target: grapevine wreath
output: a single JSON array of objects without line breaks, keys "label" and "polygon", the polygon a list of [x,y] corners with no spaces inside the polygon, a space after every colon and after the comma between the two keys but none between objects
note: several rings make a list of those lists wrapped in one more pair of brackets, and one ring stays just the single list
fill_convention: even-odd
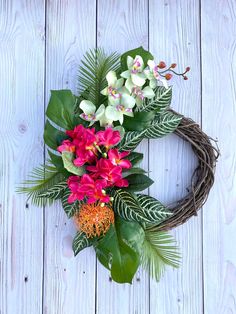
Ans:
[{"label": "grapevine wreath", "polygon": [[[113,280],[120,283],[130,283],[140,264],[147,269],[152,277],[159,280],[167,264],[177,268],[179,264],[180,255],[173,238],[167,231],[181,224],[197,213],[205,202],[214,181],[214,172],[218,151],[211,143],[210,139],[195,122],[177,113],[170,109],[172,90],[167,83],[174,74],[181,76],[186,80],[189,67],[182,73],[175,72],[176,64],[171,64],[168,68],[163,61],[156,64],[151,53],[141,47],[127,52],[120,56],[116,53],[107,56],[102,49],[91,50],[86,53],[79,72],[79,96],[74,95],[70,90],[53,90],[46,112],[47,119],[44,131],[44,140],[48,148],[48,163],[34,170],[29,180],[25,181],[18,191],[26,193],[36,205],[41,206],[60,200],[63,208],[68,217],[73,219],[77,230],[73,243],[73,249],[75,256],[86,247],[93,246],[98,259],[110,272]],[[143,154],[133,151],[142,140],[159,138],[173,132],[190,144],[198,159],[198,165],[193,175],[189,194],[173,206],[165,206],[153,197],[143,193],[153,182],[139,164],[143,158]]]}]

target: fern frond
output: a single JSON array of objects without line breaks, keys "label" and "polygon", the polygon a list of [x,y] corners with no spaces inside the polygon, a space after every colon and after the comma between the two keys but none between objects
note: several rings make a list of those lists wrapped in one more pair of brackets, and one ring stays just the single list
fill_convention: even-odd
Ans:
[{"label": "fern frond", "polygon": [[17,192],[20,193],[25,193],[28,195],[28,199],[31,199],[31,202],[37,206],[41,206],[48,205],[52,203],[54,199],[47,196],[46,193],[43,197],[43,193],[52,188],[57,184],[62,182],[65,178],[62,173],[58,172],[57,168],[52,165],[42,165],[34,169],[30,175],[30,179],[27,180],[22,183],[22,186],[18,187]]},{"label": "fern frond", "polygon": [[105,88],[107,84],[106,79],[106,75],[110,70],[117,71],[120,65],[119,60],[120,56],[116,52],[109,55],[106,55],[103,49],[97,48],[98,49],[90,50],[84,54],[84,60],[81,61],[82,65],[79,69],[79,92],[82,96],[88,100],[92,101],[97,107],[104,101],[104,96],[100,92]]},{"label": "fern frond", "polygon": [[143,248],[143,252],[141,258],[141,263],[144,268],[149,271],[151,277],[158,281],[159,281],[164,272],[167,265],[171,266],[175,268],[179,267],[180,261],[180,255],[175,240],[169,233],[164,231],[154,232],[149,230],[145,230],[145,238]]}]

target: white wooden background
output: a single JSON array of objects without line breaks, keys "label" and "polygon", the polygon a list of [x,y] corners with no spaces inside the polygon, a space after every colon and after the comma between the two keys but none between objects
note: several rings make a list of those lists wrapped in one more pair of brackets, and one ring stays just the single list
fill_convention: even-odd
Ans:
[{"label": "white wooden background", "polygon": [[[236,310],[236,148],[236,0],[51,0],[0,0],[0,176],[0,314],[93,314],[148,314],[234,314]],[[15,188],[33,167],[44,162],[44,147],[42,138],[44,122],[44,110],[49,98],[50,89],[69,88],[76,92],[78,68],[83,53],[90,47],[102,46],[109,52],[116,50],[121,52],[141,45],[150,49],[157,59],[178,63],[181,69],[188,65],[192,67],[189,81],[174,80],[172,108],[199,122],[208,134],[219,140],[221,155],[218,165],[215,185],[205,206],[199,215],[173,232],[177,239],[182,252],[182,267],[178,270],[169,269],[159,284],[150,280],[146,273],[139,271],[135,277],[132,285],[118,285],[110,280],[108,272],[97,263],[94,252],[90,248],[84,251],[75,259],[70,245],[76,230],[58,205],[44,210],[26,204],[26,197],[15,193]],[[150,193],[166,204],[185,194],[195,163],[190,148],[174,136],[144,143],[140,149],[145,153],[144,167],[149,170],[156,182],[150,189]]]}]

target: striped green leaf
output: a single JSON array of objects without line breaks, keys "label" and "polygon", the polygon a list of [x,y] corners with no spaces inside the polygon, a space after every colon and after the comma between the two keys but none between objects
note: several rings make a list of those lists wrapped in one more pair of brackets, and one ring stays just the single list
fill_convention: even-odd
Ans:
[{"label": "striped green leaf", "polygon": [[137,199],[143,212],[145,215],[145,216],[149,218],[149,220],[155,223],[159,223],[166,219],[172,215],[172,212],[156,199],[150,196],[142,194],[137,194]]},{"label": "striped green leaf", "polygon": [[146,131],[139,132],[137,131],[128,131],[130,132],[126,132],[123,139],[119,145],[119,149],[123,151],[131,151],[135,149],[145,136]]},{"label": "striped green leaf", "polygon": [[168,111],[166,112],[165,112],[154,120],[152,124],[146,131],[145,137],[149,139],[154,139],[162,137],[175,131],[181,121],[182,117],[169,111]]},{"label": "striped green leaf", "polygon": [[38,197],[50,199],[55,199],[53,200],[59,199],[62,195],[67,186],[67,183],[64,181],[59,183],[44,191],[39,194]]},{"label": "striped green leaf", "polygon": [[149,112],[152,111],[156,111],[159,113],[161,113],[165,111],[169,108],[171,102],[172,94],[172,89],[170,86],[167,90],[164,86],[158,86],[155,90],[155,94],[154,98],[150,99],[146,99],[141,109],[141,111]]},{"label": "striped green leaf", "polygon": [[73,240],[72,249],[73,247],[74,254],[75,256],[81,251],[85,248],[90,246],[91,245],[88,239],[84,233],[82,232],[77,232],[77,233],[74,239]]},{"label": "striped green leaf", "polygon": [[113,208],[118,214],[118,215],[126,220],[131,221],[142,222],[146,222],[148,223],[149,221],[143,214],[139,205],[139,204],[135,198],[128,192],[120,189],[116,191],[115,192],[113,203]]},{"label": "striped green leaf", "polygon": [[82,201],[77,201],[71,204],[68,203],[68,198],[71,193],[69,189],[70,188],[66,188],[62,196],[61,200],[63,208],[69,219],[70,218],[71,218],[76,212],[79,208],[82,203]]}]

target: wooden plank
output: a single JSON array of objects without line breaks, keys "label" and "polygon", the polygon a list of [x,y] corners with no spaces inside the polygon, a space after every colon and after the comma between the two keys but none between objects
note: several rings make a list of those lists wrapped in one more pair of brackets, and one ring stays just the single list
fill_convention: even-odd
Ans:
[{"label": "wooden plank", "polygon": [[[102,46],[109,52],[117,51],[124,52],[142,45],[147,48],[148,46],[148,2],[145,0],[132,1],[128,0],[122,1],[117,0],[112,1],[98,0],[98,24],[97,28],[98,40],[98,46]],[[112,313],[117,314],[122,312],[123,314],[140,313],[142,314],[149,313],[149,277],[141,270],[135,275],[132,286],[126,284],[122,286],[110,280],[109,273],[105,268],[98,263],[97,278],[97,313]],[[142,167],[148,170],[148,143],[141,143],[139,150],[143,152],[145,157]]]},{"label": "wooden plank", "polygon": [[[163,59],[169,64],[176,62],[180,71],[188,64],[192,68],[189,81],[184,81],[178,78],[173,81],[173,90],[172,107],[179,112],[193,118],[197,123],[201,121],[200,85],[199,24],[199,4],[197,0],[185,1],[158,1],[150,0],[149,14],[150,36],[150,50],[155,56],[158,62]],[[202,295],[202,246],[201,223],[201,214],[173,232],[180,247],[182,255],[182,264],[180,270],[173,270],[169,268],[159,283],[151,282],[150,289],[150,313],[167,314],[172,313],[201,314],[203,304]],[[192,173],[196,164],[193,154],[189,146],[173,135],[159,140],[151,140],[149,151],[150,176],[155,178],[155,183],[150,189],[150,194],[161,200],[165,204],[169,204],[187,194],[186,188],[190,183]]]},{"label": "wooden plank", "polygon": [[0,195],[0,314],[36,313],[42,313],[43,234],[43,211],[33,206],[26,207],[26,195],[20,195],[15,192],[17,186],[24,180],[33,167],[43,162],[43,150],[42,135],[44,111],[44,21],[45,11],[44,1],[31,2],[27,1],[0,1],[0,82],[1,86],[0,101],[0,108],[1,112],[0,119],[1,124],[0,135],[1,143],[0,162],[1,166]]},{"label": "wooden plank", "polygon": [[[60,314],[64,313],[94,313],[95,301],[95,278],[96,274],[95,259],[95,254],[89,248],[74,258],[71,246],[75,231],[72,221],[68,221],[60,205],[47,208],[45,218],[46,222],[45,227],[45,267],[44,290],[44,312],[49,314],[54,313]],[[86,50],[95,46],[96,32],[96,1],[78,1],[74,0],[66,1],[49,1],[47,8],[47,51],[46,68],[47,80],[46,84],[47,100],[49,97],[49,89],[55,89],[68,88],[76,92],[78,84],[77,80],[78,68],[82,56]]]},{"label": "wooden plank", "polygon": [[235,1],[202,1],[201,10],[202,40],[202,83],[203,129],[214,138],[218,138],[221,154],[217,167],[215,184],[210,194],[208,201],[204,207],[203,224],[204,279],[205,313],[207,314],[236,313],[236,251],[234,246],[236,239],[235,231],[236,229],[236,210],[235,206],[236,192],[235,160],[236,120],[235,100],[236,96],[235,86],[236,82],[236,55],[235,51],[236,25],[235,21],[236,15],[236,5]]}]

